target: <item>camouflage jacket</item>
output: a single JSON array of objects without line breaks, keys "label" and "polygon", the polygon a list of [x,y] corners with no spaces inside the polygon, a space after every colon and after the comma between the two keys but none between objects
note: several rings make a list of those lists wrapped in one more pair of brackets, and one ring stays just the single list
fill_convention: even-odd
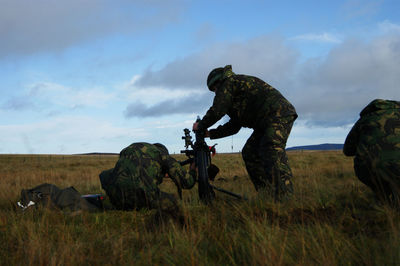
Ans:
[{"label": "camouflage jacket", "polygon": [[362,158],[377,159],[387,161],[395,161],[399,162],[400,156],[400,101],[393,101],[377,99],[366,106],[360,113],[360,118],[355,124],[347,136],[343,150],[344,154],[348,156],[357,156]]},{"label": "camouflage jacket", "polygon": [[101,182],[103,187],[106,191],[114,188],[119,187],[127,191],[133,191],[140,188],[147,192],[153,192],[158,191],[158,185],[162,183],[166,173],[171,178],[177,187],[180,195],[181,188],[190,189],[195,185],[196,179],[196,171],[192,171],[186,172],[179,163],[179,162],[167,154],[162,154],[160,150],[154,145],[147,143],[134,143],[121,151],[119,159],[114,168],[104,172],[103,179],[101,175]]},{"label": "camouflage jacket", "polygon": [[213,125],[225,115],[229,115],[230,119],[227,123],[210,131],[210,139],[225,137],[237,133],[241,127],[257,128],[265,125],[267,121],[281,117],[292,116],[297,116],[295,109],[291,103],[286,99],[282,95],[279,91],[260,79],[255,77],[244,75],[233,75],[224,79],[222,83],[218,88],[212,105],[198,125],[199,130],[204,130]]}]

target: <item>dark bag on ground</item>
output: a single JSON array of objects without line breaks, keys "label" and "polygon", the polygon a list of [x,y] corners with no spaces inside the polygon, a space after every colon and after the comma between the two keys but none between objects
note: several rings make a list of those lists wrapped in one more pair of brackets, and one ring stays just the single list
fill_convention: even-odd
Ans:
[{"label": "dark bag on ground", "polygon": [[21,208],[25,209],[31,206],[36,206],[41,205],[45,207],[55,208],[57,209],[75,211],[81,210],[90,211],[97,211],[101,209],[100,205],[97,206],[91,202],[93,199],[88,200],[84,197],[72,186],[64,189],[61,189],[56,186],[52,184],[45,183],[30,189],[23,189],[21,192],[21,200],[17,203]]}]

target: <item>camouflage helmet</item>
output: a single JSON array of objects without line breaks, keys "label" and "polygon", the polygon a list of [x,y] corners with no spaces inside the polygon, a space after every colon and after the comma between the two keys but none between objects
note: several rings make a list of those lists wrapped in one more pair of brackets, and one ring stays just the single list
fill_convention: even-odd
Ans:
[{"label": "camouflage helmet", "polygon": [[225,67],[221,67],[213,69],[209,74],[207,80],[207,85],[209,89],[209,90],[214,91],[212,88],[216,83],[234,74],[232,71],[232,66],[230,65],[226,65]]},{"label": "camouflage helmet", "polygon": [[162,155],[169,155],[168,149],[162,144],[160,143],[154,143],[153,145],[160,151]]}]

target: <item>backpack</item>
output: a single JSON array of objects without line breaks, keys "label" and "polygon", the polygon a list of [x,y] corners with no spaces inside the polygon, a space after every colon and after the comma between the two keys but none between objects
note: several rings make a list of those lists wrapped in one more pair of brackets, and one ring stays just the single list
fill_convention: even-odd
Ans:
[{"label": "backpack", "polygon": [[21,189],[21,199],[17,204],[24,210],[31,206],[43,206],[49,208],[65,210],[76,211],[80,210],[95,211],[100,210],[100,207],[92,203],[84,197],[72,186],[64,189],[61,189],[56,186],[52,184],[45,183],[30,189]]}]

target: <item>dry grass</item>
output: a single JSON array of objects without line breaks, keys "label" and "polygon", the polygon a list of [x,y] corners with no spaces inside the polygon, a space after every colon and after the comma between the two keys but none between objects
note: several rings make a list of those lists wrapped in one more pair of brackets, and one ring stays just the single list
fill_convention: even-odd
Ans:
[{"label": "dry grass", "polygon": [[[103,192],[97,175],[102,171],[114,166],[117,156],[98,156],[0,155],[0,265],[143,265],[156,264],[193,265],[399,265],[400,259],[400,214],[387,207],[377,204],[368,188],[359,182],[354,175],[352,159],[344,157],[340,152],[290,152],[289,157],[294,176],[295,193],[291,201],[275,205],[271,199],[255,191],[247,175],[243,161],[239,154],[219,154],[212,161],[222,169],[213,184],[247,196],[249,201],[241,201],[217,192],[217,198],[211,206],[205,206],[199,203],[196,188],[185,192],[182,204],[187,224],[185,228],[173,223],[155,228],[147,226],[152,220],[152,211],[129,212],[113,211],[75,214],[39,209],[22,212],[14,207],[21,189],[32,187],[44,182],[53,183],[60,187],[74,186],[81,194]],[[162,185],[163,190],[171,192],[177,191],[167,179]]]}]

